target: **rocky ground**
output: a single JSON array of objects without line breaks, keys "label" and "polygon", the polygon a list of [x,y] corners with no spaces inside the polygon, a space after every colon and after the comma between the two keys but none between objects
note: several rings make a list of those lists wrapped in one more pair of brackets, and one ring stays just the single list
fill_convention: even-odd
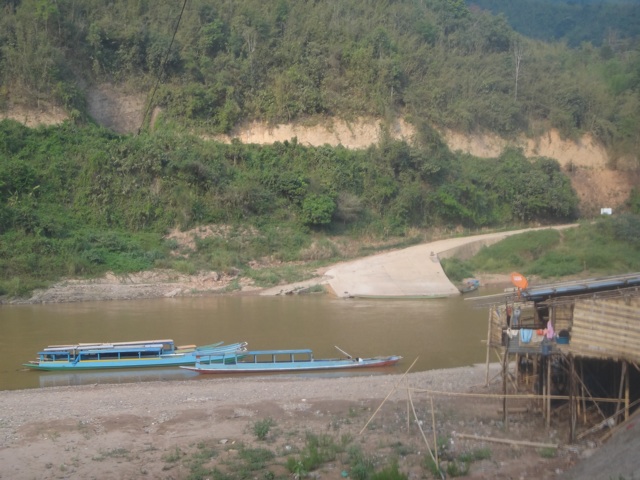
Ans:
[{"label": "rocky ground", "polygon": [[[550,429],[545,428],[534,404],[518,403],[518,414],[511,414],[507,429],[502,422],[501,401],[487,394],[498,393],[500,382],[495,380],[485,387],[486,368],[481,366],[395,375],[344,376],[337,378],[279,376],[242,378],[200,377],[187,381],[66,387],[0,392],[0,479],[87,479],[288,478],[307,473],[315,478],[360,478],[363,467],[380,470],[396,461],[399,471],[411,478],[436,478],[429,465],[436,437],[438,460],[447,477],[469,470],[463,477],[481,479],[557,478],[590,452],[588,443],[567,447],[563,422],[554,421]],[[480,397],[454,396],[454,392],[480,393]],[[320,462],[311,468],[306,461],[315,454]],[[493,364],[490,375],[493,379],[499,368]],[[523,440],[541,445],[518,444]]]}]

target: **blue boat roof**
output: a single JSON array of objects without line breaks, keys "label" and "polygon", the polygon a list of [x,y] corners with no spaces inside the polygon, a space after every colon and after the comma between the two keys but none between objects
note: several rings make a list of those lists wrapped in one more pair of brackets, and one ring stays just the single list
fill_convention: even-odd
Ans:
[{"label": "blue boat roof", "polygon": [[521,291],[520,295],[523,299],[535,302],[543,301],[554,297],[583,294],[595,292],[640,286],[640,273],[634,273],[632,274],[620,275],[559,283],[534,287],[530,287]]},{"label": "blue boat roof", "polygon": [[287,349],[283,350],[258,350],[246,351],[234,352],[244,356],[251,355],[267,355],[272,354],[276,355],[281,354],[311,354],[313,350],[309,349]]},{"label": "blue boat roof", "polygon": [[131,346],[108,348],[90,348],[68,349],[51,349],[39,352],[40,355],[50,355],[58,353],[76,352],[84,355],[89,354],[98,354],[124,352],[157,352],[162,350],[163,346],[160,344],[152,344],[150,345],[142,345],[135,347]]}]

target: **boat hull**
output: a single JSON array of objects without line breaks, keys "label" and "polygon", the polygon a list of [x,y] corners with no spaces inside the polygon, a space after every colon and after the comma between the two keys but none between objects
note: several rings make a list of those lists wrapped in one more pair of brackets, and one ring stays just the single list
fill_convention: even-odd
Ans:
[{"label": "boat hull", "polygon": [[253,363],[247,362],[208,364],[204,365],[184,366],[182,368],[204,374],[215,373],[221,374],[264,373],[283,373],[317,371],[342,370],[364,368],[385,367],[397,364],[403,358],[399,356],[389,356],[389,357],[354,359],[340,359],[314,360],[303,362],[293,362],[271,363],[263,362]]}]

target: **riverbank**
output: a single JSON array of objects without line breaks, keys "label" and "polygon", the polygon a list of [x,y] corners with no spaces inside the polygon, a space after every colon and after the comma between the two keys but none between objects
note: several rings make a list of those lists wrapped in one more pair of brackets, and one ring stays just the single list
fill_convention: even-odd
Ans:
[{"label": "riverbank", "polygon": [[[251,478],[291,478],[287,463],[304,459],[310,439],[317,438],[335,452],[313,470],[315,478],[342,478],[344,472],[354,479],[358,463],[356,451],[379,471],[396,459],[400,471],[412,478],[431,478],[426,440],[433,449],[434,428],[440,447],[438,455],[444,469],[463,468],[462,460],[472,458],[467,478],[556,478],[578,461],[584,446],[553,448],[566,438],[560,427],[546,430],[534,412],[511,415],[508,431],[502,425],[499,400],[485,395],[500,389],[496,381],[485,387],[486,371],[483,364],[469,367],[395,375],[377,375],[334,377],[284,376],[238,378],[200,376],[192,380],[138,384],[77,386],[0,392],[0,462],[3,466],[0,478],[23,479],[91,478],[104,479],[139,478],[170,479],[215,478],[214,469],[238,479],[241,471],[251,470]],[[529,441],[550,445],[537,447],[470,439],[466,435]],[[482,394],[477,398],[439,394],[432,391]],[[492,364],[490,374],[493,378],[500,367]],[[257,463],[247,460],[255,456],[263,459]]]},{"label": "riverbank", "polygon": [[[126,300],[214,294],[247,294],[280,295],[302,293],[320,287],[338,297],[348,297],[357,296],[426,298],[459,294],[458,290],[448,279],[440,264],[439,257],[451,257],[462,251],[466,254],[510,236],[527,231],[551,228],[560,230],[575,227],[575,224],[569,224],[445,239],[347,261],[316,270],[314,278],[293,284],[264,289],[256,286],[251,279],[234,274],[211,271],[189,275],[170,270],[157,269],[119,276],[109,273],[98,279],[65,279],[46,289],[35,291],[31,297],[16,299],[0,299],[0,303],[21,304],[56,303],[111,300]],[[510,285],[510,276],[506,275],[478,275],[481,286]]]}]

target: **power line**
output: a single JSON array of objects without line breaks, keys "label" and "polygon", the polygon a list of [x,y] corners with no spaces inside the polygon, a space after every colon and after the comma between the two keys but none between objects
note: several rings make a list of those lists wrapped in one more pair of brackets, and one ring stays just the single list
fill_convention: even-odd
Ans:
[{"label": "power line", "polygon": [[174,30],[172,38],[166,53],[159,72],[158,77],[150,98],[147,105],[147,108],[143,117],[141,125],[137,133],[140,134],[151,107],[158,87],[162,79],[166,65],[168,61],[169,54],[177,33],[182,16],[186,6],[187,0],[184,0],[183,5]]}]

